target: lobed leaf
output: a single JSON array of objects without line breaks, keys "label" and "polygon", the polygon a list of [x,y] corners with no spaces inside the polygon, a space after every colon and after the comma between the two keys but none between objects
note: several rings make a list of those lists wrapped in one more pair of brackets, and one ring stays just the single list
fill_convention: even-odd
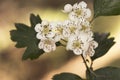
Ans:
[{"label": "lobed leaf", "polygon": [[[90,74],[93,76],[87,76],[87,80],[120,80],[120,68],[114,67],[104,67],[106,68],[101,68],[95,71],[94,71],[96,75]],[[87,75],[88,75],[88,74],[87,73]],[[91,79],[91,77],[92,77],[92,78]]]},{"label": "lobed leaf", "polygon": [[113,37],[109,38],[110,34],[111,33],[100,33],[102,34],[95,32],[94,35],[94,40],[98,42],[98,46],[95,50],[95,53],[93,57],[91,57],[92,60],[96,60],[95,59],[100,57],[106,54],[113,45],[115,44],[114,39]]},{"label": "lobed leaf", "polygon": [[94,18],[101,16],[109,16],[116,15],[120,15],[120,0],[94,0],[94,5],[93,3],[94,9]]},{"label": "lobed leaf", "polygon": [[22,48],[26,47],[26,49],[23,55],[22,59],[25,60],[29,58],[31,59],[35,59],[39,57],[40,55],[44,53],[44,51],[39,49],[38,46],[39,41],[36,37],[36,33],[34,29],[34,28],[37,23],[41,23],[41,19],[38,15],[36,16],[33,14],[31,14],[30,17],[31,27],[28,26],[24,24],[20,23],[15,23],[16,30],[12,30],[10,31],[11,39],[12,41],[16,42],[16,45],[14,45],[18,48]]}]

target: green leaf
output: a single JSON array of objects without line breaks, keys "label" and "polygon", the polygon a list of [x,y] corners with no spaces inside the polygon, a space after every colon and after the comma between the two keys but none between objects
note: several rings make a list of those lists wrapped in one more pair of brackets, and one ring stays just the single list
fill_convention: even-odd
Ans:
[{"label": "green leaf", "polygon": [[71,73],[60,73],[62,74],[57,74],[54,76],[53,76],[52,80],[83,80],[81,77],[75,74]]},{"label": "green leaf", "polygon": [[40,55],[44,53],[44,51],[39,49],[38,46],[39,41],[36,37],[36,33],[34,29],[34,28],[37,23],[41,23],[41,20],[39,16],[38,15],[36,16],[33,14],[31,14],[30,18],[31,26],[32,27],[30,27],[26,25],[21,23],[17,23],[15,24],[16,28],[16,30],[14,30],[10,31],[11,39],[12,41],[17,42],[15,46],[18,48],[22,48],[26,47],[26,49],[23,55],[22,59],[25,60],[29,58],[31,59],[35,59],[39,57]]},{"label": "green leaf", "polygon": [[114,67],[104,67],[106,68],[101,68],[93,72],[96,74],[91,74],[93,73],[89,74],[87,72],[87,80],[120,80],[120,68]]},{"label": "green leaf", "polygon": [[114,67],[104,67],[106,68],[102,68],[95,71],[95,72],[97,75],[98,76],[94,79],[98,80],[102,80],[100,79],[107,80],[120,80],[120,68]]},{"label": "green leaf", "polygon": [[34,28],[36,24],[42,22],[41,17],[40,19],[39,15],[35,16],[34,14],[31,14],[30,17],[31,26]]},{"label": "green leaf", "polygon": [[109,16],[116,15],[120,15],[120,0],[94,0],[94,6],[93,4],[94,8],[94,18],[101,16]]},{"label": "green leaf", "polygon": [[94,80],[120,80],[120,68],[112,67],[104,67],[106,68],[102,68],[95,71],[95,72],[97,75]]},{"label": "green leaf", "polygon": [[90,58],[93,60],[102,56],[106,54],[113,45],[115,44],[113,36],[112,38],[109,38],[110,34],[111,33],[100,33],[102,34],[98,33],[95,32],[94,35],[94,40],[98,42],[98,47],[95,49],[95,53],[93,57]]}]

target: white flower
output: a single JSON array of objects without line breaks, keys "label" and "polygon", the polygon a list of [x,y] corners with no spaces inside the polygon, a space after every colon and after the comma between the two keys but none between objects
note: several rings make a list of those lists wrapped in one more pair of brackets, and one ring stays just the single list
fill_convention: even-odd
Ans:
[{"label": "white flower", "polygon": [[57,42],[61,40],[62,38],[63,40],[63,27],[64,27],[62,22],[56,22],[55,28],[54,29],[55,33],[54,40]]},{"label": "white flower", "polygon": [[86,2],[82,1],[77,5],[81,6],[81,8],[86,8],[87,6]]},{"label": "white flower", "polygon": [[69,4],[66,4],[64,7],[64,11],[62,12],[68,13],[69,18],[72,20],[77,20],[82,18],[83,16],[85,19],[90,18],[91,14],[91,11],[88,7],[87,9],[87,4],[83,1],[79,2],[81,3],[75,3],[73,6]]},{"label": "white flower", "polygon": [[93,40],[93,33],[91,32],[80,32],[79,35],[80,39],[81,37],[82,42],[85,42],[86,43],[92,40]]},{"label": "white flower", "polygon": [[83,16],[85,17],[83,18],[87,18],[91,17],[92,13],[91,15],[91,10],[87,8],[88,9],[85,9],[83,10],[84,14]]},{"label": "white flower", "polygon": [[53,30],[54,28],[55,27],[51,25],[53,24],[51,24],[47,21],[42,21],[41,25],[39,22],[35,27],[35,31],[38,32],[36,36],[38,39],[50,38],[54,37],[55,34]]},{"label": "white flower", "polygon": [[86,32],[92,31],[91,30],[91,26],[89,22],[87,20],[83,19],[82,18],[81,27],[81,31]]},{"label": "white flower", "polygon": [[[88,56],[93,56],[95,54],[95,50],[94,49],[98,47],[98,43],[95,41],[93,40],[91,41],[86,44],[87,48],[89,49],[85,50],[84,51],[83,55],[85,58],[88,54]],[[87,45],[88,45],[89,46],[87,46]]]},{"label": "white flower", "polygon": [[72,5],[70,4],[66,4],[64,7],[64,8],[63,12],[68,13],[72,11]]},{"label": "white flower", "polygon": [[73,54],[80,55],[82,54],[84,57],[89,56],[93,56],[95,52],[95,50],[94,50],[98,45],[99,44],[95,41],[94,41],[92,36],[93,34],[92,35],[90,31],[90,33],[82,32],[80,34],[71,36],[68,38],[68,42],[66,48],[67,50],[71,50],[75,53]]},{"label": "white flower", "polygon": [[75,53],[73,54],[79,55],[83,53],[83,49],[84,43],[83,43],[78,35],[73,35],[75,36],[71,36],[68,40],[67,46],[66,48],[67,50],[71,50]]},{"label": "white flower", "polygon": [[[87,4],[83,1],[78,4],[77,3],[73,5],[73,11],[75,14],[74,15],[77,20],[78,19],[82,18],[80,17],[89,18],[91,16],[91,12],[90,9],[87,8]],[[73,15],[74,14],[71,14],[69,15]]]},{"label": "white flower", "polygon": [[38,45],[39,48],[44,50],[46,52],[50,52],[56,50],[56,48],[55,41],[51,39],[41,39],[40,43]]},{"label": "white flower", "polygon": [[70,20],[66,20],[64,23],[63,36],[67,38],[71,36],[72,35],[78,34],[79,30],[81,26],[80,26],[75,22]]}]

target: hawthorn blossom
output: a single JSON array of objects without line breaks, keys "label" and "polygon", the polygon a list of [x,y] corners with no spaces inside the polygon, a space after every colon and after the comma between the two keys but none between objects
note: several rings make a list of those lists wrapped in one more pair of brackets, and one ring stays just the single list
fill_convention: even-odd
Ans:
[{"label": "hawthorn blossom", "polygon": [[81,24],[81,31],[86,32],[87,32],[91,31],[91,27],[90,23],[86,20],[84,20]]},{"label": "hawthorn blossom", "polygon": [[79,31],[81,26],[76,23],[75,22],[70,20],[66,20],[64,23],[64,25],[63,36],[66,38],[71,37],[69,36],[74,35],[78,34]]},{"label": "hawthorn blossom", "polygon": [[84,17],[85,19],[90,18],[91,14],[91,11],[88,7],[87,9],[87,5],[86,2],[82,1],[80,3],[76,3],[72,6],[71,4],[66,4],[64,7],[63,13],[64,11],[64,13],[68,13],[69,18],[72,20],[76,20],[81,18]]},{"label": "hawthorn blossom", "polygon": [[67,50],[71,50],[75,53],[73,54],[79,55],[83,53],[83,48],[84,44],[80,38],[80,36],[76,35],[78,36],[75,35],[73,36],[71,36],[68,41],[66,48]]},{"label": "hawthorn blossom", "polygon": [[89,56],[93,56],[95,54],[95,50],[94,49],[98,47],[98,43],[96,41],[92,40],[93,41],[88,42],[86,45],[88,49],[86,50],[84,49],[83,57],[84,56],[85,57]]},{"label": "hawthorn blossom", "polygon": [[82,32],[78,35],[74,35],[70,37],[69,36],[68,42],[66,48],[68,50],[72,50],[74,54],[79,55],[81,55],[82,54],[85,58],[88,54],[88,56],[93,56],[95,52],[94,50],[98,45],[98,44],[95,40],[94,42],[94,38],[92,36],[91,31],[90,33]]},{"label": "hawthorn blossom", "polygon": [[52,39],[41,39],[40,43],[38,45],[39,48],[44,50],[46,52],[50,52],[56,50],[56,48],[55,41]]},{"label": "hawthorn blossom", "polygon": [[71,12],[73,7],[72,6],[71,4],[66,4],[64,7],[64,8],[63,12],[66,13],[67,13]]},{"label": "hawthorn blossom", "polygon": [[[56,50],[56,42],[62,41],[61,40],[65,42],[66,48],[68,50],[72,50],[75,55],[81,55],[81,53],[84,57],[89,56],[93,56],[95,52],[95,48],[97,48],[98,44],[94,39],[93,36],[93,32],[92,32],[90,23],[87,19],[91,16],[91,12],[89,8],[87,8],[87,4],[83,1],[79,2],[81,3],[75,3],[74,5],[68,4],[65,5],[64,8],[63,12],[68,14],[69,18],[70,19],[63,21],[65,22],[54,22],[42,21],[42,23],[39,23],[35,26],[35,30],[37,33],[36,37],[39,39],[40,39],[40,41],[38,45],[39,48],[44,50],[46,52],[50,52]],[[61,43],[62,45],[62,42]]]},{"label": "hawthorn blossom", "polygon": [[63,30],[64,27],[62,22],[56,22],[56,25],[53,26],[55,26],[54,30],[55,34],[54,39],[56,42],[61,41],[59,40],[63,39],[63,32],[64,28]]},{"label": "hawthorn blossom", "polygon": [[93,40],[94,39],[93,36],[93,32],[91,31],[87,32],[81,32],[80,31],[79,36],[82,41],[82,42],[86,43]]},{"label": "hawthorn blossom", "polygon": [[54,29],[54,25],[53,27],[48,21],[42,21],[41,25],[39,22],[35,27],[35,30],[37,33],[36,37],[39,39],[50,38],[54,37],[55,34],[53,30]]}]

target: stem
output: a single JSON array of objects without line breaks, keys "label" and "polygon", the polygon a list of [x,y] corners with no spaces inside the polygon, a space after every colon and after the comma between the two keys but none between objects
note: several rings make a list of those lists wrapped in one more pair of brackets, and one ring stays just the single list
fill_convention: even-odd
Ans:
[{"label": "stem", "polygon": [[84,58],[82,54],[81,55],[81,56],[84,62],[87,69],[90,73],[91,75],[91,72],[94,76],[98,76],[93,72],[93,69],[89,68],[87,64],[85,59]]},{"label": "stem", "polygon": [[[63,39],[62,38],[60,42],[62,44],[60,45],[66,47],[66,45],[64,43],[66,43],[67,43],[67,41]],[[63,43],[62,42],[61,41],[65,42]]]},{"label": "stem", "polygon": [[90,24],[93,22],[94,18],[95,17],[93,17],[90,22]]},{"label": "stem", "polygon": [[67,42],[66,40],[62,39],[61,38],[62,41]]},{"label": "stem", "polygon": [[67,46],[61,43],[61,46],[65,47]]},{"label": "stem", "polygon": [[85,59],[84,58],[82,54],[81,55],[81,56],[87,69],[88,71],[90,69],[87,64]]},{"label": "stem", "polygon": [[93,70],[92,66],[93,64],[93,62],[90,56],[91,61],[90,68],[91,69]]}]

